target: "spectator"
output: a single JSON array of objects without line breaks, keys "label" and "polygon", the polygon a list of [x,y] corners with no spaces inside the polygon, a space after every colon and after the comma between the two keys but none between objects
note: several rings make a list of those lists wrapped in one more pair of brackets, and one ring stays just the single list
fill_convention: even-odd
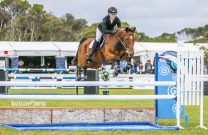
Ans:
[{"label": "spectator", "polygon": [[136,64],[134,59],[132,57],[131,61],[130,70],[131,75],[132,74],[137,72],[137,64]]},{"label": "spectator", "polygon": [[128,72],[123,72],[123,68],[127,65],[127,63],[124,59],[123,61],[120,61],[120,67],[121,73],[126,73]]},{"label": "spectator", "polygon": [[144,74],[145,73],[145,69],[142,62],[139,62],[139,64],[137,68],[137,72],[135,73],[140,74]]},{"label": "spectator", "polygon": [[32,67],[33,65],[34,64],[30,62],[29,65],[29,67]]},{"label": "spectator", "polygon": [[49,62],[42,67],[44,68],[49,68],[50,66],[50,62]]},{"label": "spectator", "polygon": [[18,66],[21,67],[24,65],[24,61],[20,59],[18,62]]},{"label": "spectator", "polygon": [[145,65],[145,72],[149,74],[151,74],[153,69],[153,65],[152,65],[150,60],[149,59]]}]

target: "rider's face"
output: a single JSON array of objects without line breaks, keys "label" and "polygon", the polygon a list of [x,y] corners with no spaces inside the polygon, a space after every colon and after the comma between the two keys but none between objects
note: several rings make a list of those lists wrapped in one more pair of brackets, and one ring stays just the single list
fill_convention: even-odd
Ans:
[{"label": "rider's face", "polygon": [[109,15],[111,19],[115,19],[116,18],[116,14],[109,14]]}]

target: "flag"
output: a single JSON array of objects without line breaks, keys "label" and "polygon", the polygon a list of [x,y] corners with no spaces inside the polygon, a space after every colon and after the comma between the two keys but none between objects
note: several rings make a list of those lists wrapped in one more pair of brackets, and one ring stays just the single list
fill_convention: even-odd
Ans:
[{"label": "flag", "polygon": [[8,51],[4,51],[4,54],[8,54]]}]

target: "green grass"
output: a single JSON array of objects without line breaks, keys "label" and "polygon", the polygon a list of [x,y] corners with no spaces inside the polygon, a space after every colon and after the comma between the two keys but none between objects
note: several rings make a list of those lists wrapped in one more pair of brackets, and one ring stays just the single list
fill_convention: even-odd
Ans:
[{"label": "green grass", "polygon": [[[181,125],[186,129],[182,129],[178,131],[21,131],[21,132],[11,129],[3,127],[0,127],[0,134],[7,135],[5,134],[26,135],[58,135],[56,134],[63,135],[91,135],[95,134],[104,135],[127,135],[125,134],[132,135],[140,134],[149,135],[170,135],[174,134],[187,135],[191,135],[189,134],[195,135],[199,134],[200,135],[207,135],[208,131],[198,128],[195,127],[199,125],[199,106],[185,106],[185,114],[188,114],[189,118],[189,125],[187,126],[184,125],[184,121],[182,118],[181,123]],[[115,106],[115,107],[146,106],[154,106],[154,101],[152,100],[143,100],[121,101],[47,101],[47,100],[43,102],[45,102],[47,107],[87,107],[85,106],[92,107],[100,107],[98,106],[107,107],[111,106],[109,107]],[[154,94],[154,90],[143,90],[121,89],[109,89],[110,91],[110,95],[147,95]],[[9,93],[56,93],[75,94],[75,89],[57,89],[53,90],[9,90]],[[207,128],[208,126],[208,96],[204,96],[204,124]],[[173,126],[177,123],[175,119],[169,119],[167,120],[159,120],[159,124],[162,125]],[[11,106],[11,101],[7,100],[0,100],[0,106]],[[83,89],[80,89],[78,93],[83,94]],[[102,94],[102,88],[99,93]]]}]

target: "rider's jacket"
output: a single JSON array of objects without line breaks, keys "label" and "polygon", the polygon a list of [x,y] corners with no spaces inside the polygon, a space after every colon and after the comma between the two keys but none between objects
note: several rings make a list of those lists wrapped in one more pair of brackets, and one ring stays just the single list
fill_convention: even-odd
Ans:
[{"label": "rider's jacket", "polygon": [[98,26],[99,29],[102,33],[107,34],[111,34],[113,30],[115,25],[119,26],[118,27],[118,28],[121,27],[121,23],[120,19],[116,16],[116,17],[111,24],[111,20],[109,15],[108,15],[104,17],[102,21]]}]

